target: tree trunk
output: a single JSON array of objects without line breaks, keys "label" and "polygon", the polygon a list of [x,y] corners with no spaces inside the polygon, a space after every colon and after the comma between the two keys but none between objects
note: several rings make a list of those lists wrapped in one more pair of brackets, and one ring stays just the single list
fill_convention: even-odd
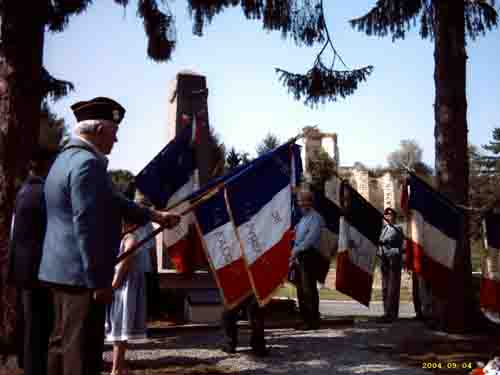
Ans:
[{"label": "tree trunk", "polygon": [[6,285],[7,255],[8,237],[16,190],[16,184],[24,175],[28,161],[38,139],[41,98],[41,75],[43,51],[44,30],[48,0],[37,0],[29,3],[25,1],[3,1],[1,12],[0,77],[0,344],[12,344],[15,332],[15,289]]},{"label": "tree trunk", "polygon": [[[467,118],[466,83],[466,59],[464,19],[464,2],[451,0],[435,0],[435,76],[435,137],[437,185],[439,191],[458,204],[467,205],[468,201],[468,190],[469,166],[467,154],[468,138]],[[468,221],[467,216],[464,221],[464,231],[456,254],[454,287],[447,301],[435,301],[432,306],[438,320],[439,328],[449,331],[465,331],[468,312],[473,305],[471,298],[471,290],[472,281]]]}]

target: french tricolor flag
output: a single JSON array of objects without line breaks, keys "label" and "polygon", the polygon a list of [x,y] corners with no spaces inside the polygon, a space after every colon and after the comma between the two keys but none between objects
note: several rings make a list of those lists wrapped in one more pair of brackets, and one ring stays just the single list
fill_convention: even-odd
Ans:
[{"label": "french tricolor flag", "polygon": [[402,190],[402,197],[401,204],[402,208],[407,208],[408,232],[409,239],[406,243],[406,253],[409,260],[409,267],[419,274],[431,284],[433,294],[439,297],[447,298],[452,287],[454,264],[456,251],[464,226],[463,214],[456,206],[434,190],[426,183],[418,177],[410,173]]},{"label": "french tricolor flag", "polygon": [[252,288],[244,260],[242,256],[240,243],[226,205],[225,190],[221,187],[217,192],[201,203],[196,205],[195,212],[197,224],[197,228],[203,239],[203,245],[221,295],[224,305],[227,309],[231,309],[237,306],[252,293]]},{"label": "french tricolor flag", "polygon": [[[136,178],[136,184],[139,190],[158,208],[165,208],[177,205],[171,212],[184,212],[191,202],[181,202],[199,188],[198,177],[193,148],[193,133],[195,129],[191,126],[187,126],[139,173]],[[181,217],[181,223],[173,229],[166,229],[163,233],[164,242],[168,251],[171,262],[179,273],[191,273],[196,266],[196,252],[198,239],[197,234],[193,227],[193,213],[187,213]]]},{"label": "french tricolor flag", "polygon": [[339,228],[339,242],[336,263],[336,289],[364,305],[369,306],[372,292],[374,267],[377,253],[377,245],[382,228],[382,215],[354,189],[343,180],[340,190],[340,201],[343,215],[340,219]]},{"label": "french tricolor flag", "polygon": [[483,219],[483,231],[485,246],[487,253],[483,265],[480,295],[480,305],[484,313],[490,317],[495,316],[496,320],[499,320],[500,308],[500,224],[500,213],[493,209],[486,213]]},{"label": "french tricolor flag", "polygon": [[262,306],[269,302],[274,292],[280,287],[287,276],[291,251],[292,186],[300,171],[297,165],[300,159],[295,156],[300,155],[299,145],[285,144],[262,156],[248,168],[226,183],[227,199],[236,228],[238,237],[241,241],[243,254],[252,286],[258,302]]}]

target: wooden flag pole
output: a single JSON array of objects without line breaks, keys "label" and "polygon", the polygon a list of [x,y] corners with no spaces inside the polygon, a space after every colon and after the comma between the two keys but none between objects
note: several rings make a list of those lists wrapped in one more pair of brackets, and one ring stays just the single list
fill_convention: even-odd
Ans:
[{"label": "wooden flag pole", "polygon": [[[160,227],[154,230],[154,231],[134,245],[131,249],[126,252],[121,254],[117,257],[115,261],[115,265],[121,262],[127,258],[132,255],[142,246],[153,238],[163,230],[166,229],[166,225],[161,225]],[[220,184],[215,186],[206,192],[199,198],[196,201],[192,202],[188,208],[178,214],[181,216],[185,215],[210,198],[220,190],[223,185]],[[174,205],[170,209],[177,207],[180,203],[185,202],[185,200]]]}]

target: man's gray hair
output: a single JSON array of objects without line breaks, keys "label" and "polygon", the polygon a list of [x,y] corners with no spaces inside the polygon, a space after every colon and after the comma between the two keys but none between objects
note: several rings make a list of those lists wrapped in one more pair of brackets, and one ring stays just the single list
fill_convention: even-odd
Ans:
[{"label": "man's gray hair", "polygon": [[74,134],[96,134],[98,127],[98,126],[102,125],[106,126],[107,125],[114,125],[116,124],[112,121],[108,120],[90,119],[92,120],[86,120],[78,122],[75,126],[73,130]]}]

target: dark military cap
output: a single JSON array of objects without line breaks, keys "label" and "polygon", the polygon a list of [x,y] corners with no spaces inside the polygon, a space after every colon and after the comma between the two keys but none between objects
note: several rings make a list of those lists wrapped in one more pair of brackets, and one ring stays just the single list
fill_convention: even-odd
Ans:
[{"label": "dark military cap", "polygon": [[72,105],[71,108],[78,122],[89,120],[108,120],[116,123],[120,123],[124,116],[125,110],[119,103],[109,98],[103,97],[99,97],[86,101],[78,102]]},{"label": "dark military cap", "polygon": [[392,214],[393,216],[397,216],[396,212],[393,208],[389,207],[387,207],[384,211],[384,215],[388,214]]}]

